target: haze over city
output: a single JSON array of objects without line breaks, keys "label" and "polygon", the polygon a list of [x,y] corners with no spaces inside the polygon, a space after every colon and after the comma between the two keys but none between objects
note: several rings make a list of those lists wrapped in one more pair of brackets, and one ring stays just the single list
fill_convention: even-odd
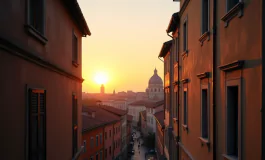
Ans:
[{"label": "haze over city", "polygon": [[83,91],[91,93],[99,93],[100,84],[95,82],[95,76],[98,74],[105,74],[108,80],[106,81],[105,88],[105,93],[112,93],[114,89],[117,91],[125,91],[129,90],[138,91],[145,91],[149,79],[153,74],[155,67],[157,68],[159,76],[163,79],[163,63],[157,58],[163,42],[168,40],[171,38],[165,34],[168,23],[172,14],[179,9],[179,3],[172,3],[172,1],[160,0],[117,0],[113,1],[103,0],[98,1],[78,0],[79,3],[85,17],[88,21],[89,28],[93,31],[91,36],[88,38],[83,38],[82,49],[82,75],[85,80],[82,85]]}]

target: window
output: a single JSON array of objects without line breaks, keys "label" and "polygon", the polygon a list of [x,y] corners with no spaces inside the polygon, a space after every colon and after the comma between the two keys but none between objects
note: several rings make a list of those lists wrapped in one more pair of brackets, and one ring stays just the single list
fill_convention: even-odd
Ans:
[{"label": "window", "polygon": [[227,8],[227,12],[233,8],[237,3],[239,3],[240,0],[226,0]]},{"label": "window", "polygon": [[113,135],[115,135],[115,128],[114,126]]},{"label": "window", "polygon": [[96,160],[98,160],[98,152],[96,155]]},{"label": "window", "polygon": [[102,133],[100,133],[100,144],[102,144]]},{"label": "window", "polygon": [[93,148],[94,144],[94,138],[92,136],[90,139],[90,148]]},{"label": "window", "polygon": [[227,128],[226,127],[227,143],[227,155],[238,157],[238,116],[238,103],[239,99],[238,94],[238,86],[231,86],[227,87],[227,114],[226,118],[227,118],[226,122]]},{"label": "window", "polygon": [[186,19],[183,25],[183,49],[185,53],[188,49],[188,30],[187,25],[187,21]]},{"label": "window", "polygon": [[202,16],[201,21],[202,19],[201,26],[202,24],[201,28],[202,26],[201,30],[201,34],[205,34],[204,33],[209,31],[209,0],[202,0]]},{"label": "window", "polygon": [[100,152],[100,160],[104,159],[103,158],[103,155],[101,150]]},{"label": "window", "polygon": [[43,35],[44,33],[44,24],[45,20],[44,7],[44,0],[28,0],[29,5],[27,6],[29,7],[28,12],[29,13],[28,17],[29,21],[28,20],[29,25],[33,28],[38,32]]},{"label": "window", "polygon": [[[178,62],[178,38],[175,38],[174,43],[175,41],[175,61]],[[160,92],[160,89],[159,90]]]},{"label": "window", "polygon": [[208,90],[206,89],[202,89],[201,98],[201,134],[202,138],[208,139],[208,129],[209,117],[208,110],[209,112],[208,106],[209,108],[208,103]]},{"label": "window", "polygon": [[105,141],[107,138],[107,132],[105,132],[104,137],[105,135]]},{"label": "window", "polygon": [[96,135],[96,146],[98,146],[98,135]]},{"label": "window", "polygon": [[94,160],[94,157],[92,156],[91,155],[90,160]]},{"label": "window", "polygon": [[85,139],[83,143],[84,147],[84,152],[86,152],[86,141]]},{"label": "window", "polygon": [[78,64],[78,41],[77,37],[73,32],[72,39],[72,60],[74,64]]},{"label": "window", "polygon": [[187,125],[187,91],[184,91],[183,96],[183,124],[186,125]]},{"label": "window", "polygon": [[105,158],[107,158],[107,149],[105,149],[104,155],[105,153]]},{"label": "window", "polygon": [[109,148],[109,155],[111,155],[111,145]]},{"label": "window", "polygon": [[109,130],[109,137],[111,137],[111,130]]},{"label": "window", "polygon": [[78,124],[77,126],[78,122],[78,110],[77,99],[76,95],[72,95],[72,129],[73,127],[72,136],[72,146],[73,144],[72,148],[73,156],[75,155],[78,149]]},{"label": "window", "polygon": [[29,107],[28,111],[29,119],[29,137],[29,159],[38,159],[38,158],[42,159],[46,159],[46,92],[45,90],[41,90],[29,89],[28,92],[28,97]]}]

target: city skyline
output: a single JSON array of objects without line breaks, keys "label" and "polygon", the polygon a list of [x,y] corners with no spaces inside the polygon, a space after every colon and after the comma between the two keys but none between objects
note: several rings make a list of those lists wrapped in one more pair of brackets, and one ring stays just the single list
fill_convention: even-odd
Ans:
[{"label": "city skyline", "polygon": [[[108,80],[104,85],[106,93],[112,93],[114,89],[117,91],[123,91],[132,90],[135,92],[144,92],[148,85],[148,80],[153,74],[154,69],[157,68],[159,76],[163,79],[163,62],[158,59],[158,55],[161,48],[161,44],[171,39],[165,34],[167,26],[172,14],[178,10],[178,3],[172,3],[172,1],[148,0],[144,2],[138,0],[134,1],[120,0],[114,2],[106,1],[92,1],[78,0],[80,6],[87,21],[92,34],[89,38],[83,38],[82,53],[82,75],[85,80],[82,85],[83,92],[94,93],[100,93],[100,85],[94,80],[96,75],[100,72],[106,73]],[[165,30],[164,34],[161,30]]]}]

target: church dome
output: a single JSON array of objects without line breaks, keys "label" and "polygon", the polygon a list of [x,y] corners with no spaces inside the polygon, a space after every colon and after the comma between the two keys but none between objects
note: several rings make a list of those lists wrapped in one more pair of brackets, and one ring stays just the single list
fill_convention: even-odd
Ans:
[{"label": "church dome", "polygon": [[154,75],[149,79],[149,85],[152,84],[156,84],[163,85],[163,82],[160,76],[158,76],[156,68],[154,71]]}]

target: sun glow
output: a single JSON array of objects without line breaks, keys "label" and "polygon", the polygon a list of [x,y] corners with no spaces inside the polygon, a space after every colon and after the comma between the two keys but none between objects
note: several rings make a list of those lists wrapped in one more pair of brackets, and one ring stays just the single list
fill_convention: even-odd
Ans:
[{"label": "sun glow", "polygon": [[98,72],[98,74],[97,72],[94,78],[95,82],[98,84],[106,84],[108,80],[108,78],[106,74],[102,72]]}]

